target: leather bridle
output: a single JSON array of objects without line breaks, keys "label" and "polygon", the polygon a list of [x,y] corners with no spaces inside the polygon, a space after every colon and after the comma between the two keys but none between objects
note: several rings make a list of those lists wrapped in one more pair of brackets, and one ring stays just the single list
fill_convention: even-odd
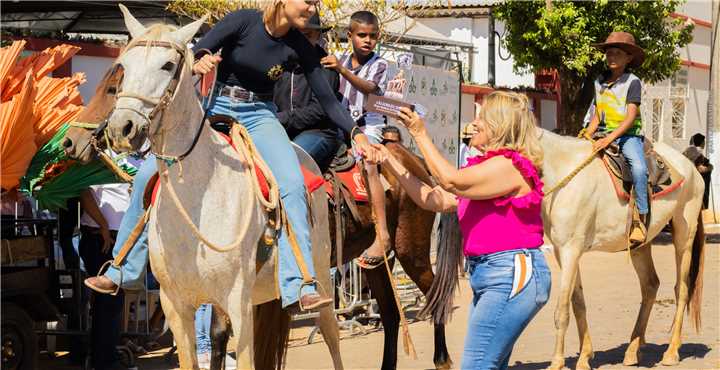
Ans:
[{"label": "leather bridle", "polygon": [[[155,47],[159,47],[176,50],[180,56],[177,62],[175,72],[160,98],[148,97],[138,93],[122,91],[119,85],[116,96],[116,100],[124,98],[137,99],[154,107],[148,115],[143,112],[131,107],[115,107],[116,110],[119,109],[129,110],[142,116],[146,121],[145,128],[149,127],[155,118],[162,115],[165,110],[173,101],[177,92],[178,85],[182,78],[185,69],[183,65],[187,57],[188,48],[174,42],[168,41],[146,40],[140,40],[133,45],[132,48],[139,46]],[[171,165],[182,160],[190,154],[195,147],[198,141],[204,126],[204,122],[207,117],[208,112],[206,109],[201,123],[191,144],[185,152],[179,155],[167,155],[163,153],[154,152],[151,147],[151,153],[168,164]],[[152,137],[157,134],[158,128],[154,132],[150,133],[150,139],[152,144]]]}]

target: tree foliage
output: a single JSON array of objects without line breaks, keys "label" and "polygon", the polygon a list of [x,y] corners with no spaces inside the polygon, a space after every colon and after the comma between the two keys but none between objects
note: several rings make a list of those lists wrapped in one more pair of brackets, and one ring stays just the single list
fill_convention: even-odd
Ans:
[{"label": "tree foliage", "polygon": [[553,1],[551,7],[546,7],[546,1],[516,1],[510,0],[497,5],[493,10],[493,15],[505,23],[507,32],[502,44],[513,54],[516,71],[557,69],[561,80],[561,96],[563,107],[561,126],[571,131],[577,131],[582,122],[578,120],[588,107],[592,96],[592,80],[605,69],[604,54],[592,45],[603,42],[611,31],[624,31],[633,34],[637,42],[646,52],[645,62],[633,72],[646,83],[661,81],[673,75],[680,67],[679,49],[691,42],[693,25],[683,20],[670,16],[682,2],[678,0],[636,1]]}]

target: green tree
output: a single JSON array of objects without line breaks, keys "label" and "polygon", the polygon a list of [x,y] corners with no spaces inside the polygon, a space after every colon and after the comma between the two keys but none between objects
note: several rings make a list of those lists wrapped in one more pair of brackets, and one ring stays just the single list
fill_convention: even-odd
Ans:
[{"label": "green tree", "polygon": [[531,2],[510,0],[493,7],[493,15],[505,23],[507,32],[502,44],[513,54],[516,71],[539,71],[545,69],[556,69],[559,75],[561,107],[559,127],[572,134],[579,132],[584,115],[592,100],[594,79],[606,68],[603,54],[592,45],[603,41],[611,31],[624,31],[633,34],[637,42],[646,52],[645,62],[633,72],[647,84],[663,80],[673,75],[680,67],[679,49],[688,44],[692,39],[693,24],[670,16],[682,2],[677,0],[643,1],[551,1],[537,1]]}]

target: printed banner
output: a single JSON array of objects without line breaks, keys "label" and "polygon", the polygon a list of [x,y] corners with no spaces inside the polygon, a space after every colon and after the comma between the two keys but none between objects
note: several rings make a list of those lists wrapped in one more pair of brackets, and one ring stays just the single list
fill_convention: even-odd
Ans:
[{"label": "printed banner", "polygon": [[[420,105],[424,112],[424,117],[430,137],[447,160],[454,164],[458,163],[460,121],[460,88],[459,77],[456,72],[443,70],[436,68],[418,65],[413,65],[407,84],[404,100],[411,104]],[[389,119],[389,123],[400,128],[402,132],[404,144],[417,154],[420,154],[414,141],[402,125],[393,119]],[[389,66],[388,81],[400,71],[395,63],[390,61]]]}]

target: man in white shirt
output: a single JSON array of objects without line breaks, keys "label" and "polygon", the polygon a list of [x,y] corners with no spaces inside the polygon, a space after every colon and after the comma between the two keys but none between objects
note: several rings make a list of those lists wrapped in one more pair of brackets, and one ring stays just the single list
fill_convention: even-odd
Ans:
[{"label": "man in white shirt", "polygon": [[[112,248],[123,216],[129,205],[130,197],[130,184],[108,184],[92,186],[81,193],[80,202],[83,212],[80,222],[82,235],[80,241],[79,252],[89,276],[97,275],[102,265],[112,258]],[[92,322],[91,343],[92,362],[95,369],[123,369],[116,357],[115,347],[119,344],[121,328],[123,304],[123,296],[122,291],[117,296],[95,293]]]}]

